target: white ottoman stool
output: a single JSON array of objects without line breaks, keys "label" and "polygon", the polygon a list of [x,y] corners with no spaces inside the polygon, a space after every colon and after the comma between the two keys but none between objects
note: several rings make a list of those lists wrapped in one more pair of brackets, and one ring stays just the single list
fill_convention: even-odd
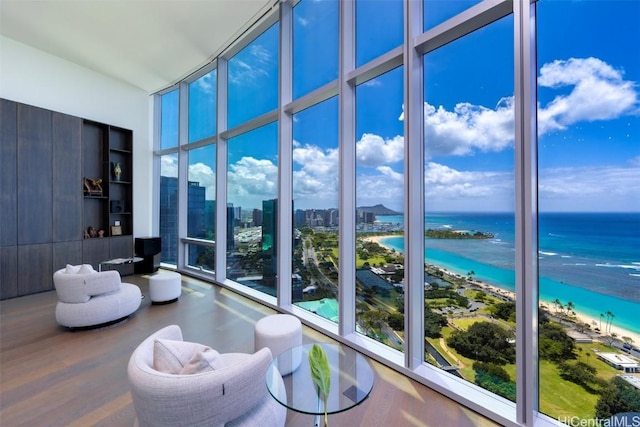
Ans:
[{"label": "white ottoman stool", "polygon": [[158,304],[167,304],[175,301],[181,296],[181,274],[174,272],[163,272],[151,276],[149,280],[149,293],[151,302]]},{"label": "white ottoman stool", "polygon": [[280,357],[281,353],[293,347],[302,345],[302,328],[300,320],[295,316],[287,314],[276,314],[263,317],[255,324],[255,352],[265,347],[269,348],[274,358],[278,357],[278,368],[281,374],[285,375],[292,372],[297,369],[301,361],[301,352],[296,352],[290,357],[291,352],[285,357]]}]

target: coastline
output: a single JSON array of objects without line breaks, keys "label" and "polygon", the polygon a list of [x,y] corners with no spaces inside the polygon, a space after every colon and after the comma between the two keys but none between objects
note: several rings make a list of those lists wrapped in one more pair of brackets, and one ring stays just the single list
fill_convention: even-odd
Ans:
[{"label": "coastline", "polygon": [[[506,290],[494,285],[471,279],[465,279],[467,283],[480,287],[496,295],[502,296],[515,302],[516,296],[515,292]],[[568,319],[587,324],[592,328],[591,332],[597,334],[597,338],[603,338],[607,336],[593,330],[601,325],[601,320],[586,314],[578,310],[574,309],[572,313],[576,313]],[[635,332],[615,325],[615,323],[609,326],[610,332],[616,334],[618,338],[627,337],[631,338],[636,346],[640,343],[640,333]],[[390,237],[397,237],[392,235],[378,235],[374,236],[359,237],[367,241],[374,242],[388,249],[393,249],[382,242],[383,239]],[[543,300],[539,300],[539,307],[545,309],[549,314],[554,315],[555,313],[553,301]],[[445,269],[437,266],[435,267],[446,274],[452,274]]]}]

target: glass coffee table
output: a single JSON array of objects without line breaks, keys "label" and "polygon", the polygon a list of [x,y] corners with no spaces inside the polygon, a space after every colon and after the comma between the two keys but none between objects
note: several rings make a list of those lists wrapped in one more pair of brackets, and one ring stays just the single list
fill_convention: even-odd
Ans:
[{"label": "glass coffee table", "polygon": [[[311,377],[308,354],[314,344],[305,344],[290,349],[275,357],[268,369],[266,376],[267,387],[271,395],[281,404],[294,411],[311,415],[315,415],[315,426],[319,427],[321,418],[325,413],[324,401],[319,396],[316,386]],[[349,347],[340,344],[316,343],[323,348],[327,355],[331,372],[330,392],[328,397],[326,410],[327,414],[333,414],[345,411],[359,404],[368,397],[372,389],[374,381],[374,371],[365,357]],[[300,365],[292,372],[282,376],[273,369],[278,367],[279,358],[286,361],[300,360]],[[280,383],[274,375],[280,376],[284,383],[285,391],[280,390]]]}]

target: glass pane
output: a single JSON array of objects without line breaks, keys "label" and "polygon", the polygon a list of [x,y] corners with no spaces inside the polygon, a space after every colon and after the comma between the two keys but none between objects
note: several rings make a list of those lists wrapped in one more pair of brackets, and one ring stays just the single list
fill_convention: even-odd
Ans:
[{"label": "glass pane", "polygon": [[[638,111],[640,95],[640,56],[630,51],[640,38],[637,20],[640,15],[640,1],[589,1],[563,2],[542,0],[537,7],[538,104],[539,290],[541,312],[539,334],[540,410],[555,419],[574,425],[584,425],[609,418],[619,412],[640,411],[640,391],[637,387],[640,351],[640,118]],[[630,384],[634,370],[636,386]]]},{"label": "glass pane", "polygon": [[233,227],[233,239],[227,239],[227,274],[230,279],[270,295],[276,295],[277,253],[278,165],[277,161],[278,147],[277,123],[275,122],[228,140],[227,196],[227,227]]},{"label": "glass pane", "polygon": [[161,258],[161,262],[177,265],[178,222],[178,154],[172,154],[161,156],[160,179],[160,221],[159,221],[162,251]]},{"label": "glass pane", "polygon": [[293,9],[293,98],[296,99],[336,79],[338,71],[338,10],[339,2],[335,0],[325,0],[315,1],[303,0]]},{"label": "glass pane", "polygon": [[161,149],[173,148],[178,146],[178,122],[179,100],[179,90],[174,90],[161,96],[161,133],[160,137],[161,143]]},{"label": "glass pane", "polygon": [[357,0],[356,7],[356,66],[358,67],[389,51],[403,44],[403,0]]},{"label": "glass pane", "polygon": [[189,142],[192,142],[215,135],[216,131],[216,110],[217,80],[217,70],[214,69],[189,85]]},{"label": "glass pane", "polygon": [[[215,175],[216,145],[210,145],[189,151],[188,201],[187,222],[187,233],[188,237],[198,238],[208,240],[215,241],[215,214],[216,204],[215,200],[216,184]],[[215,253],[214,248],[206,247],[191,247],[187,263],[192,266],[204,266],[209,270],[214,270]]]},{"label": "glass pane", "polygon": [[359,137],[356,147],[356,324],[358,331],[398,350],[403,350],[403,295],[404,261],[402,250],[404,240],[403,225],[404,190],[404,144],[402,115],[403,79],[403,68],[399,67],[357,87],[356,92],[356,133]]},{"label": "glass pane", "polygon": [[279,25],[275,24],[228,61],[228,128],[232,128],[240,124],[277,108],[278,98],[278,47]]},{"label": "glass pane", "polygon": [[338,142],[338,99],[335,97],[295,114],[293,122],[293,145],[294,251],[292,263],[293,281],[292,297],[294,303],[334,322],[338,323],[338,281],[339,277],[338,242],[339,223],[338,206],[338,175],[339,165]]},{"label": "glass pane", "polygon": [[482,1],[483,0],[424,0],[424,30],[426,31],[457,15],[470,7]]},{"label": "glass pane", "polygon": [[425,328],[426,345],[425,361],[510,400],[516,398],[515,321],[514,120],[513,17],[509,16],[461,38],[425,56],[425,101],[424,105],[425,159]]}]

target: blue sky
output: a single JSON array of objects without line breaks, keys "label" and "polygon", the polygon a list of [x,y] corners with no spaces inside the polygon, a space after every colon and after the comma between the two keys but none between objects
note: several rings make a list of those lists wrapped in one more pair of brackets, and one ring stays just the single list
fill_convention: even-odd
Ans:
[{"label": "blue sky", "polygon": [[[539,207],[545,211],[640,211],[640,56],[635,51],[640,40],[640,1],[562,1],[540,0],[538,4],[538,47]],[[507,17],[425,56],[425,181],[427,210],[512,210],[514,197],[513,100],[513,18]],[[357,205],[382,204],[402,211],[403,154],[402,71],[400,67],[357,88],[356,114],[357,148]],[[296,208],[328,208],[337,206],[338,141],[337,100],[331,100],[294,116],[294,193]],[[334,80],[337,74],[337,2],[304,0],[294,9],[294,98]],[[277,107],[277,24],[230,61],[229,120],[230,127]],[[229,141],[229,193],[235,204],[249,208],[260,207],[263,199],[274,197],[277,180],[277,125]],[[357,62],[369,61],[402,39],[400,2],[384,3],[367,1],[357,10]],[[427,27],[443,16],[450,16],[474,2],[426,2]]]}]

